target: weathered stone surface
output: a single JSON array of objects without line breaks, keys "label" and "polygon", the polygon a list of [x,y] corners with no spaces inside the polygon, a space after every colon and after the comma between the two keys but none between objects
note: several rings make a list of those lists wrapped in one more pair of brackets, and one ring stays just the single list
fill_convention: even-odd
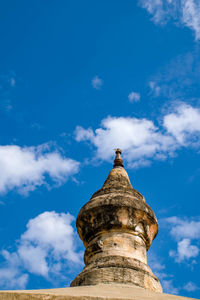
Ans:
[{"label": "weathered stone surface", "polygon": [[92,195],[90,200],[81,209],[77,218],[77,230],[86,248],[84,257],[85,267],[83,271],[72,281],[71,286],[90,285],[94,285],[104,283],[109,283],[132,284],[155,291],[161,292],[162,290],[159,280],[156,278],[147,264],[147,258],[146,253],[150,246],[158,231],[158,225],[156,217],[151,208],[147,205],[143,196],[132,187],[127,173],[123,167],[119,151],[115,160],[115,166],[109,174],[102,188]]},{"label": "weathered stone surface", "polygon": [[165,300],[192,300],[192,298],[188,298],[161,293],[157,293],[141,288],[135,286],[106,284],[108,285],[83,286],[70,288],[53,289],[45,290],[21,291],[10,291],[0,292],[0,299],[3,300],[94,300],[92,299],[101,300],[105,299],[110,300]]}]

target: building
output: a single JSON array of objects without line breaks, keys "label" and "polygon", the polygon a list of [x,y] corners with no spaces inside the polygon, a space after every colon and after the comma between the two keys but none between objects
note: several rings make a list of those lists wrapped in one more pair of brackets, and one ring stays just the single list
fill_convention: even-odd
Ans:
[{"label": "building", "polygon": [[128,175],[123,166],[120,149],[116,149],[116,156],[113,168],[110,172],[102,188],[93,194],[90,200],[82,207],[77,218],[77,229],[86,249],[84,257],[85,267],[83,271],[72,281],[70,288],[56,289],[49,290],[1,292],[0,299],[17,299],[21,300],[26,299],[64,299],[126,299],[142,300],[149,299],[155,300],[168,299],[191,299],[171,295],[163,294],[161,285],[158,279],[147,264],[147,252],[158,231],[158,223],[154,213],[141,194],[132,187]]}]

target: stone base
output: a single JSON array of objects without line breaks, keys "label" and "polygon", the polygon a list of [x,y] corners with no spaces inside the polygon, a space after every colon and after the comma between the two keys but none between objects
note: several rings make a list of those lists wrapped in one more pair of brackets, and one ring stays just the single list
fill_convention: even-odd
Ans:
[{"label": "stone base", "polygon": [[26,291],[28,290],[20,291],[0,291],[0,299],[3,300],[192,300],[192,298],[188,298],[172,295],[161,293],[156,293],[149,290],[143,289],[135,286],[121,285],[112,285],[111,284],[107,285],[85,286],[79,287],[64,288],[43,290],[38,290]]},{"label": "stone base", "polygon": [[112,257],[107,257],[101,258],[92,262],[86,266],[82,272],[71,282],[71,287],[78,286],[83,286],[103,284],[124,284],[137,286],[151,290],[157,292],[162,292],[162,288],[158,279],[152,272],[149,266],[136,259],[132,259],[119,256],[114,256]]}]

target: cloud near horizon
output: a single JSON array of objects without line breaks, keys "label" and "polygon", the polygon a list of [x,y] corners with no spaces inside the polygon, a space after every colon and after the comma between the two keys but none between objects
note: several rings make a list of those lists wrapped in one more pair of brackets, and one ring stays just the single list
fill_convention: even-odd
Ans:
[{"label": "cloud near horizon", "polygon": [[77,142],[88,141],[95,147],[95,159],[110,161],[113,156],[113,149],[119,147],[124,151],[123,156],[127,161],[130,168],[150,165],[153,160],[166,160],[169,156],[174,156],[177,150],[183,147],[200,147],[199,139],[200,133],[200,109],[181,103],[170,113],[168,113],[162,117],[162,121],[160,127],[157,127],[154,122],[145,118],[141,119],[133,117],[112,117],[110,116],[102,120],[101,127],[94,130],[91,128],[85,129],[81,126],[77,126],[75,132],[75,138]]},{"label": "cloud near horizon", "polygon": [[57,150],[51,151],[48,144],[38,145],[40,146],[30,147],[21,147],[16,145],[12,145],[0,146],[0,194],[4,194],[12,189],[16,189],[19,193],[23,194],[27,194],[31,191],[42,185],[48,185],[47,175],[51,180],[55,184],[59,185],[67,181],[68,177],[77,173],[79,169],[79,162],[71,159],[63,157]]},{"label": "cloud near horizon", "polygon": [[31,274],[43,277],[45,279],[52,282],[55,281],[66,281],[66,276],[68,272],[73,269],[79,268],[83,265],[82,258],[83,253],[78,251],[77,235],[72,226],[72,222],[76,219],[71,214],[57,213],[54,211],[47,211],[29,220],[26,226],[27,228],[16,244],[16,252],[10,252],[4,249],[0,252],[4,260],[0,269],[0,287],[4,289],[14,289],[18,288],[22,289],[26,287]]}]

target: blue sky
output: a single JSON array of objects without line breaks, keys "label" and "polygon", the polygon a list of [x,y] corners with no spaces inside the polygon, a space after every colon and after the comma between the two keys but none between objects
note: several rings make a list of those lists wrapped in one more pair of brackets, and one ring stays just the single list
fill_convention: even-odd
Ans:
[{"label": "blue sky", "polygon": [[0,122],[2,130],[0,136],[0,227],[1,238],[0,247],[0,289],[26,289],[64,287],[82,270],[84,248],[76,233],[75,220],[82,205],[88,201],[93,193],[102,186],[112,166],[114,155],[113,148],[122,147],[124,163],[133,186],[143,194],[147,202],[153,209],[159,221],[159,233],[149,251],[149,264],[160,279],[165,292],[191,297],[200,298],[199,268],[200,264],[200,233],[199,192],[200,168],[199,163],[200,135],[200,0],[175,0],[105,1],[52,0],[16,1],[8,0],[0,3]]}]

